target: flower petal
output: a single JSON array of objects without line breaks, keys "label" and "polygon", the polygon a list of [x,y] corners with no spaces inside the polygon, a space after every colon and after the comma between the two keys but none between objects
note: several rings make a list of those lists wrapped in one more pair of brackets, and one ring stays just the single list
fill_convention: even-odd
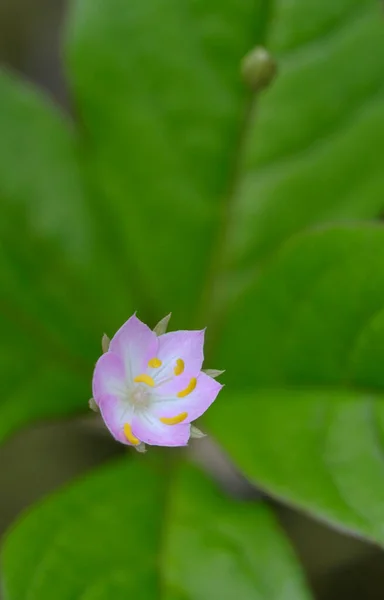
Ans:
[{"label": "flower petal", "polygon": [[[178,370],[180,375],[185,371],[196,377],[201,369],[204,357],[203,352],[205,330],[194,330],[190,331],[179,331],[167,333],[158,337],[159,345],[158,351],[156,356],[162,362],[162,366],[157,369],[150,369],[151,375],[157,383],[174,377]],[[175,374],[175,368],[177,369]]]},{"label": "flower petal", "polygon": [[147,411],[134,414],[132,422],[132,431],[134,435],[142,441],[150,445],[167,446],[186,446],[190,436],[190,425],[186,423],[177,424],[172,426],[163,424],[153,413]]},{"label": "flower petal", "polygon": [[158,338],[154,332],[134,315],[118,330],[118,331],[112,339],[110,343],[109,350],[122,358],[125,366],[127,376],[130,382],[137,376],[147,371],[147,365],[149,360],[156,355],[158,347]]},{"label": "flower petal", "polygon": [[132,422],[133,414],[133,410],[132,406],[120,398],[113,395],[105,395],[100,398],[99,406],[102,417],[107,427],[114,438],[120,442],[127,445],[134,445],[129,442],[124,433],[124,425]]},{"label": "flower petal", "polygon": [[115,354],[108,352],[99,357],[94,370],[93,379],[93,398],[98,405],[101,397],[107,394],[122,397],[126,394],[126,378],[124,364],[121,358]]},{"label": "flower petal", "polygon": [[[183,397],[179,397],[177,394],[167,395],[158,395],[152,406],[152,410],[158,418],[166,417],[171,418],[185,412],[189,414],[184,422],[189,423],[200,417],[206,411],[216,398],[223,386],[214,379],[202,372],[197,377],[196,382],[192,381],[191,389],[195,383],[195,387],[188,394],[188,384],[178,392],[187,391]],[[161,392],[161,385],[157,390]],[[183,378],[183,384],[187,380]],[[168,384],[164,387],[169,389]]]}]

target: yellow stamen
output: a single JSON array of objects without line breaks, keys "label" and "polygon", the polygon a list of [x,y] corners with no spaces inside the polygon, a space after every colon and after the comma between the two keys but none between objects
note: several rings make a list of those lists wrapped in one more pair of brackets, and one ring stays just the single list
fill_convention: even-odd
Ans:
[{"label": "yellow stamen", "polygon": [[153,388],[155,384],[153,378],[151,377],[147,374],[141,374],[134,378],[134,382],[139,383],[144,383],[149,386]]},{"label": "yellow stamen", "polygon": [[183,390],[179,392],[178,391],[177,397],[182,398],[186,396],[192,392],[196,387],[197,383],[197,379],[192,377],[187,387]]},{"label": "yellow stamen", "polygon": [[124,432],[125,436],[130,443],[134,445],[138,445],[140,444],[140,440],[132,434],[131,425],[127,423],[125,423],[124,426]]},{"label": "yellow stamen", "polygon": [[177,376],[182,374],[184,370],[184,362],[181,358],[177,359],[175,368],[174,369],[174,374]]},{"label": "yellow stamen", "polygon": [[162,366],[162,361],[159,359],[155,357],[151,359],[150,359],[148,363],[148,367],[153,368],[158,368]]},{"label": "yellow stamen", "polygon": [[160,418],[161,422],[167,425],[173,425],[178,424],[185,420],[187,418],[188,414],[187,412],[184,412],[177,415],[174,417],[164,417]]}]

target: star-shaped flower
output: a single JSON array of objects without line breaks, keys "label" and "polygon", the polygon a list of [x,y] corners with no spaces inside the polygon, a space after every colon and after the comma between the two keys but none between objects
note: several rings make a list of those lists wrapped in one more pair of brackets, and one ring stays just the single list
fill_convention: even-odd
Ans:
[{"label": "star-shaped flower", "polygon": [[103,348],[105,352],[99,359],[96,365],[93,378],[93,397],[91,407],[99,409],[107,427],[115,439],[124,444],[131,445],[142,451],[145,444],[165,446],[186,446],[190,437],[201,437],[201,432],[192,426],[191,432],[191,422],[203,414],[215,399],[223,386],[213,378],[222,372],[216,371],[202,372],[204,337],[204,331],[180,331],[164,333],[170,316],[162,320],[153,331],[134,315],[119,330],[109,343],[108,338],[103,337]]}]

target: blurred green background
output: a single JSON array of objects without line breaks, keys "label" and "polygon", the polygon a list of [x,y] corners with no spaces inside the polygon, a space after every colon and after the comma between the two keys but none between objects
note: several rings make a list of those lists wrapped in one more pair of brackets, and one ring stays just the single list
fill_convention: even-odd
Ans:
[{"label": "blurred green background", "polygon": [[[0,79],[0,307],[1,315],[0,486],[0,528],[3,533],[25,507],[80,474],[73,491],[38,507],[10,534],[3,563],[6,599],[80,598],[84,578],[91,582],[81,599],[131,596],[137,588],[142,598],[202,599],[234,597],[277,600],[383,598],[384,522],[383,404],[384,310],[384,238],[381,228],[384,200],[383,140],[384,136],[384,25],[382,9],[377,0],[235,0],[55,1],[3,0],[0,9],[0,56],[4,69]],[[89,480],[88,469],[126,454],[86,412],[93,366],[100,352],[101,333],[113,334],[135,309],[151,326],[172,310],[172,329],[207,327],[206,367],[225,369],[225,391],[202,424],[210,438],[191,444],[188,454],[219,487],[188,466],[169,485],[175,514],[155,508],[147,501],[152,494],[160,506],[163,481],[155,462],[136,463],[132,455]],[[277,62],[277,76],[265,90],[254,92],[240,74],[243,57],[259,44],[266,47]],[[131,522],[114,523],[115,512],[137,514],[134,534],[146,541],[134,555],[123,556],[115,538],[130,534]],[[107,545],[139,575],[137,581],[122,566],[105,585],[97,579]],[[48,536],[57,526],[84,540],[93,527],[93,516],[100,527],[88,544]],[[159,522],[172,540],[156,551]],[[125,500],[125,477],[139,493]],[[152,578],[161,571],[162,592],[153,592]],[[76,511],[82,524],[67,522]],[[94,514],[87,507],[96,495]],[[49,582],[58,582],[54,596]],[[68,573],[79,563],[79,574]]]}]

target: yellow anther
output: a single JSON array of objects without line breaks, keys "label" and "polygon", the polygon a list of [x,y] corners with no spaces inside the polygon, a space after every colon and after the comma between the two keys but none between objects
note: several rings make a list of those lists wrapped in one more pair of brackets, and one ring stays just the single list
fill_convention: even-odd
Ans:
[{"label": "yellow anther", "polygon": [[192,377],[187,387],[183,390],[179,392],[178,392],[177,396],[180,398],[182,398],[190,394],[196,387],[197,383],[197,379]]},{"label": "yellow anther", "polygon": [[184,412],[177,415],[174,417],[164,417],[160,418],[161,422],[167,425],[173,425],[178,424],[182,422],[187,418],[188,414],[187,412]]},{"label": "yellow anther", "polygon": [[185,368],[184,362],[181,358],[177,359],[175,368],[174,369],[174,373],[176,376],[181,375],[184,371],[184,366]]},{"label": "yellow anther", "polygon": [[149,386],[153,388],[155,384],[153,378],[151,377],[147,374],[141,374],[134,378],[134,382],[139,383],[144,383]]},{"label": "yellow anther", "polygon": [[155,357],[151,359],[150,359],[148,363],[148,367],[153,368],[158,368],[162,366],[162,361],[159,359]]},{"label": "yellow anther", "polygon": [[132,434],[132,432],[131,425],[127,423],[125,424],[124,425],[124,434],[126,438],[130,443],[134,445],[138,445],[141,443],[139,439]]}]

